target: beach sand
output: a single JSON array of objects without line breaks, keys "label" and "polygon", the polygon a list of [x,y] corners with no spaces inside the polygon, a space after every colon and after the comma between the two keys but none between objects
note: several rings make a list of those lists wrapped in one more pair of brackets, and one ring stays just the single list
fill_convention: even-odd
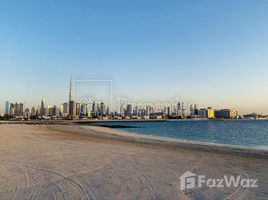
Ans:
[{"label": "beach sand", "polygon": [[[125,133],[106,128],[72,125],[23,125],[1,124],[0,129],[0,200],[13,199],[104,199],[110,200],[139,199],[268,199],[268,158],[266,154],[261,152],[251,152],[235,150],[226,150],[221,147],[182,143],[178,143],[172,140],[163,141],[159,138],[154,138]],[[206,187],[196,188],[186,191],[180,190],[180,176],[188,171],[211,178],[221,178],[225,175],[240,175],[245,178],[258,179],[258,188],[225,188],[210,188]]]}]

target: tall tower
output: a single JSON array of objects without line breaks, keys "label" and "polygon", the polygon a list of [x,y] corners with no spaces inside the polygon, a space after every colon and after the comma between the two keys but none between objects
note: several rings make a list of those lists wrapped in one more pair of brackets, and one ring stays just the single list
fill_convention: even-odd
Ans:
[{"label": "tall tower", "polygon": [[42,116],[40,117],[45,116],[46,112],[45,114],[45,102],[44,97],[42,97],[41,103],[40,114]]},{"label": "tall tower", "polygon": [[69,118],[71,119],[75,118],[76,111],[74,110],[76,110],[76,106],[74,100],[74,91],[73,84],[72,75],[70,78],[70,84],[69,99]]},{"label": "tall tower", "polygon": [[10,102],[8,101],[6,101],[5,106],[5,114],[8,115],[9,115],[10,107]]},{"label": "tall tower", "polygon": [[73,83],[72,76],[70,76],[70,84],[69,97],[69,101],[74,101],[74,92]]}]

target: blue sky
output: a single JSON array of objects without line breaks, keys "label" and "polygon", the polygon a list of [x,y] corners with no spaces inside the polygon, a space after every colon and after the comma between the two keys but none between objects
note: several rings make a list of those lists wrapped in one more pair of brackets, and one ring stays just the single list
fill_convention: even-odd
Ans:
[{"label": "blue sky", "polygon": [[26,1],[13,0],[9,1],[0,1],[0,101],[3,106],[5,100],[25,102],[29,105],[37,105],[43,95],[49,104],[59,104],[68,100],[69,78],[71,73],[75,79],[113,79],[115,97],[128,97],[136,101],[165,101],[174,97],[179,97],[183,100],[197,103],[201,106],[226,107],[236,108],[242,113],[254,111],[268,113],[268,1],[262,0],[228,0],[224,1],[190,0],[185,1],[175,0],[134,0],[130,1],[122,0],[104,1],[54,0]]}]

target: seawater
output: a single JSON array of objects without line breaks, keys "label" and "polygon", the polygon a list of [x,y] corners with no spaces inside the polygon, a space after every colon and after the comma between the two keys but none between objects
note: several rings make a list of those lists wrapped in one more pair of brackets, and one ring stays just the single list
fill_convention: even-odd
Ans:
[{"label": "seawater", "polygon": [[118,128],[122,130],[139,134],[164,137],[169,138],[182,139],[192,141],[199,141],[213,143],[242,146],[259,148],[268,150],[268,120],[200,120],[170,120],[166,121],[148,121],[144,122],[130,121],[122,121],[100,122],[95,123],[102,125],[121,126],[127,126],[132,128]]}]

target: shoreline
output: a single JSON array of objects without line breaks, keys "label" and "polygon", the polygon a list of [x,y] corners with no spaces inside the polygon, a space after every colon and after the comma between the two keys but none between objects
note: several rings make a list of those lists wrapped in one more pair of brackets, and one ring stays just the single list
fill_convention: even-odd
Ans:
[{"label": "shoreline", "polygon": [[[109,137],[115,139],[122,139],[126,141],[148,144],[157,144],[163,146],[182,147],[180,148],[196,149],[204,151],[215,151],[229,153],[233,154],[263,157],[268,157],[268,149],[255,147],[225,144],[208,142],[200,141],[179,139],[173,138],[150,135],[146,135],[139,133],[128,132],[126,126],[126,130],[120,130],[115,127],[104,126],[102,125],[98,125],[98,123],[105,122],[109,122],[105,120],[87,120],[82,122],[74,120],[48,120],[50,121],[43,120],[39,121],[36,120],[32,121],[0,121],[0,125],[8,125],[6,124],[14,125],[27,125],[44,126],[48,125],[50,127],[70,126],[75,127],[81,127],[84,129],[94,130],[97,136],[104,136]],[[140,122],[140,120],[116,120],[111,122]],[[141,120],[144,122],[162,122],[168,120]],[[63,129],[68,131],[68,129],[63,128]],[[181,121],[187,121],[186,119]]]},{"label": "shoreline", "polygon": [[190,119],[184,118],[186,119],[76,119],[70,120],[66,119],[48,120],[0,120],[0,125],[3,124],[33,124],[31,125],[40,124],[52,125],[63,124],[79,124],[81,125],[87,123],[93,123],[112,122],[156,122],[175,121],[197,121],[195,122],[202,121],[268,121],[268,118],[248,119],[247,118],[243,119],[214,119],[200,118],[196,118]]},{"label": "shoreline", "polygon": [[[209,142],[204,141],[190,140],[180,139],[168,137],[157,136],[151,135],[147,135],[140,133],[136,133],[127,131],[128,127],[132,128],[131,126],[123,125],[122,126],[102,125],[97,123],[114,122],[152,122],[175,121],[199,121],[201,120],[181,119],[173,119],[169,120],[163,119],[159,119],[157,120],[40,120],[18,121],[0,121],[0,125],[18,125],[51,126],[67,126],[86,127],[99,132],[108,137],[117,135],[117,139],[123,139],[134,142],[152,144],[156,144],[194,149],[198,149],[202,150],[213,151],[226,152],[238,154],[245,155],[261,156],[268,157],[268,149],[259,147],[261,148],[250,146],[246,146],[226,144]],[[120,130],[116,128],[123,128],[127,130]],[[236,121],[247,120],[248,119],[240,119]],[[201,121],[207,121],[206,119]],[[113,133],[112,135],[109,133]]]},{"label": "shoreline", "polygon": [[68,129],[67,130],[65,126],[56,128],[50,127],[54,130],[58,130],[71,132],[86,135],[88,134],[93,135],[92,131],[94,132],[94,136],[97,136],[106,138],[122,140],[130,142],[137,143],[152,145],[157,145],[169,147],[175,148],[173,147],[181,148],[197,150],[206,151],[215,151],[221,153],[226,153],[245,156],[263,157],[268,158],[268,150],[251,147],[242,146],[234,145],[230,145],[214,143],[207,142],[186,140],[171,138],[156,136],[151,136],[119,130],[111,128],[94,125],[95,126],[82,126],[72,127],[72,129]]}]

